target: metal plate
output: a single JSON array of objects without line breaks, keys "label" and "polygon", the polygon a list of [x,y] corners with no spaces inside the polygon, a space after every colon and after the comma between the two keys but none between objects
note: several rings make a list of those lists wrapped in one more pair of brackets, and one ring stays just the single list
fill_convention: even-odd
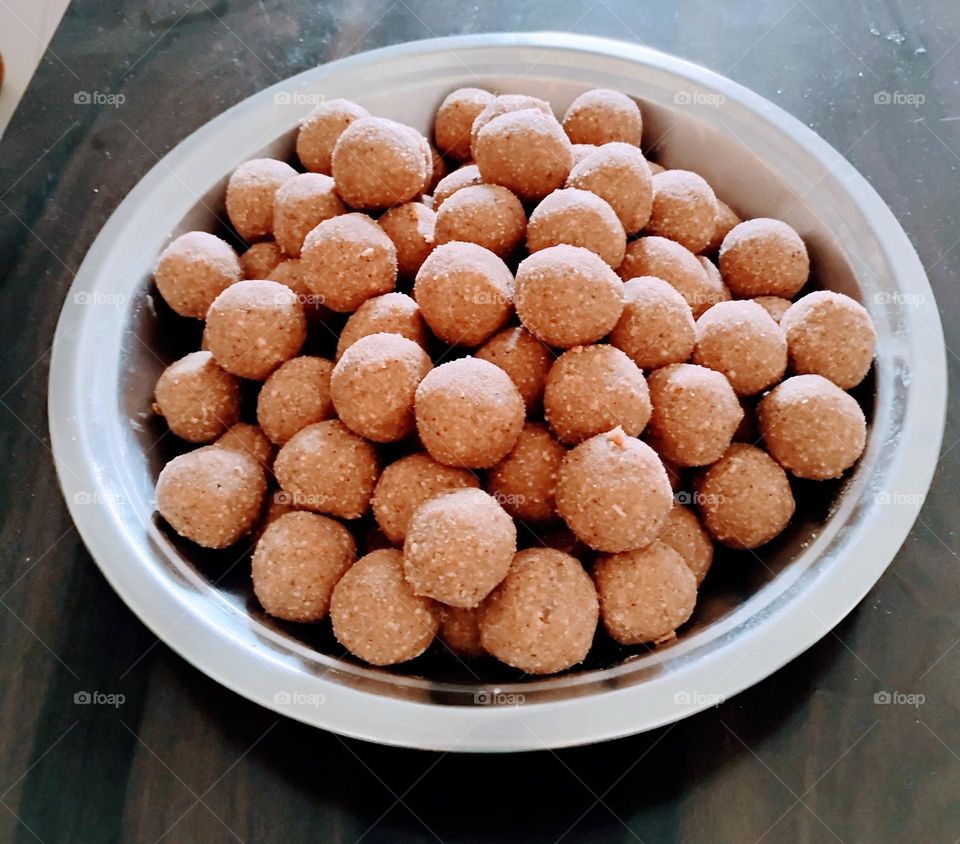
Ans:
[{"label": "metal plate", "polygon": [[[190,136],[159,162],[119,206],[89,251],[63,308],[55,339],[49,389],[50,428],[58,473],[73,519],[98,565],[121,597],[153,632],[203,672],[251,700],[302,721],[347,735],[395,745],[461,751],[509,751],[573,745],[635,733],[683,718],[758,682],[823,636],[857,604],[883,572],[908,534],[930,484],[942,437],[946,396],[945,348],[937,309],[924,271],[904,231],[870,185],[826,142],[770,102],[716,74],[653,50],[604,39],[549,33],[445,38],[399,45],[337,61],[284,81],[237,105]],[[153,263],[169,239],[192,228],[220,231],[225,177],[241,162],[258,154],[289,155],[297,122],[320,98],[348,97],[373,111],[426,130],[443,95],[464,84],[549,98],[559,114],[579,92],[596,86],[619,89],[643,102],[645,143],[663,163],[701,172],[741,215],[781,217],[800,231],[809,246],[817,284],[859,297],[877,324],[878,354],[873,374],[858,392],[871,426],[865,455],[842,484],[798,484],[801,514],[785,535],[758,553],[720,560],[705,582],[694,618],[673,644],[650,652],[599,647],[580,669],[548,679],[523,678],[484,662],[475,669],[482,678],[427,657],[389,671],[364,666],[346,657],[329,636],[271,622],[249,597],[247,564],[228,554],[203,554],[172,538],[153,516],[153,486],[172,442],[148,415],[154,381],[166,363],[198,345],[198,336],[182,333],[149,292]]]}]

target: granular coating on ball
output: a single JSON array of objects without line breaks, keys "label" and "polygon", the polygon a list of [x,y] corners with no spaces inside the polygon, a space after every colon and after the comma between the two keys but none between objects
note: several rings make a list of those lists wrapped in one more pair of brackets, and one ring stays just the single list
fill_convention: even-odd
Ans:
[{"label": "granular coating on ball", "polygon": [[435,245],[435,229],[437,217],[436,212],[419,202],[410,202],[392,208],[379,218],[378,223],[393,243],[396,249],[398,272],[403,278],[413,278],[420,267]]},{"label": "granular coating on ball", "polygon": [[556,517],[555,494],[559,468],[566,450],[553,436],[543,424],[528,422],[524,427],[512,451],[499,463],[488,471],[486,489],[513,518],[536,524],[548,522]]},{"label": "granular coating on ball", "polygon": [[334,367],[330,382],[331,397],[339,417],[348,428],[373,442],[392,442],[402,439],[412,432],[415,426],[414,399],[417,386],[431,368],[430,358],[418,344],[397,334],[377,333],[362,338],[348,348]]},{"label": "granular coating on ball", "polygon": [[275,240],[267,240],[252,244],[240,257],[239,261],[243,279],[252,280],[268,279],[277,266],[287,258]]},{"label": "granular coating on ball", "polygon": [[650,218],[653,199],[653,185],[649,167],[638,147],[624,143],[610,143],[594,149],[573,165],[566,183],[567,187],[590,191],[605,200],[615,212],[628,236],[645,228]]},{"label": "granular coating on ball", "polygon": [[597,594],[592,582],[578,560],[562,552],[550,549],[529,549],[516,554],[507,576],[482,606],[480,622],[481,644],[485,650],[503,662],[521,671],[536,675],[556,673],[583,662],[593,641],[599,615]]},{"label": "granular coating on ball", "polygon": [[808,279],[810,266],[805,244],[796,231],[784,222],[768,218],[755,218],[736,225],[724,238],[719,253],[719,266],[724,282],[733,294],[741,298],[770,295],[792,298],[804,285]]},{"label": "granular coating on ball", "polygon": [[713,543],[694,512],[679,504],[675,503],[668,516],[663,530],[658,538],[658,542],[668,546],[679,554],[694,575],[698,586],[704,579],[712,563],[713,557]]},{"label": "granular coating on ball", "polygon": [[471,347],[480,345],[502,327],[511,316],[513,301],[513,276],[504,262],[490,250],[473,243],[455,242],[437,246],[425,261],[417,274],[413,293],[425,321],[436,337],[449,344]]},{"label": "granular coating on ball", "polygon": [[727,449],[743,416],[743,410],[731,385],[721,373],[695,364],[674,364],[652,372],[647,379],[653,409],[647,430],[658,452],[679,466],[703,466],[717,461]]},{"label": "granular coating on ball", "polygon": [[477,135],[475,158],[484,182],[505,186],[524,201],[537,201],[563,185],[572,167],[572,147],[560,125],[553,116],[534,109],[512,111],[495,118],[480,129]]},{"label": "granular coating on ball", "polygon": [[334,634],[339,642],[352,654],[370,664],[382,666],[405,662],[422,654],[430,646],[439,628],[441,607],[430,599],[417,596],[403,577],[403,557],[399,550],[383,549],[369,553],[351,566],[334,588],[330,603],[330,615]]},{"label": "granular coating on ball", "polygon": [[527,248],[532,253],[560,244],[583,247],[596,254],[614,269],[622,263],[626,246],[626,236],[622,225],[610,205],[599,196],[589,191],[576,188],[568,188],[554,191],[542,200],[531,214],[527,228]]},{"label": "granular coating on ball", "polygon": [[262,468],[252,457],[233,450],[214,446],[206,446],[176,457],[165,465],[158,478],[155,495],[157,511],[179,535],[205,548],[218,549],[230,546],[250,531],[259,516],[266,488],[265,476]]},{"label": "granular coating on ball", "polygon": [[303,306],[294,292],[281,283],[267,280],[243,280],[222,291],[208,311],[205,333],[210,350],[219,365],[235,375],[254,380],[263,380],[282,363],[297,354],[306,339],[307,325]]},{"label": "granular coating on ball", "polygon": [[563,127],[572,143],[601,145],[613,142],[621,142],[640,147],[643,125],[640,109],[634,101],[621,92],[608,89],[594,89],[579,95],[569,106],[563,118]]},{"label": "granular coating on ball", "polygon": [[525,413],[523,399],[508,375],[496,365],[476,358],[467,357],[443,364],[430,371],[417,387],[415,408],[418,432],[425,447],[434,459],[447,465],[470,468],[487,468],[499,462],[512,450],[522,430]]},{"label": "granular coating on ball", "polygon": [[461,489],[432,498],[416,509],[409,523],[404,545],[404,574],[415,593],[435,599],[447,605],[468,608],[476,607],[506,575],[516,549],[516,528],[511,518],[492,496],[478,489]]},{"label": "granular coating on ball", "polygon": [[696,501],[704,526],[715,541],[734,549],[753,549],[768,542],[783,531],[795,511],[795,502],[786,473],[763,449],[742,443],[733,443],[721,458],[700,474],[696,481]]},{"label": "granular coating on ball", "polygon": [[435,187],[433,196],[434,202],[434,208],[437,212],[445,201],[458,191],[466,187],[482,184],[482,178],[478,167],[474,164],[467,164],[451,172],[442,178]]},{"label": "granular coating on ball", "polygon": [[342,132],[353,122],[361,118],[370,116],[368,111],[357,104],[340,98],[322,102],[301,121],[296,143],[297,155],[306,170],[327,175],[331,174],[331,159],[333,150]]},{"label": "granular coating on ball", "polygon": [[663,172],[653,177],[653,201],[651,213],[646,229],[652,235],[666,237],[679,243],[694,253],[704,250],[709,244],[715,232],[718,214],[718,207],[715,194],[707,182],[698,173],[677,169]]},{"label": "granular coating on ball", "polygon": [[252,584],[257,599],[269,615],[292,622],[318,622],[327,615],[331,595],[336,584],[356,559],[356,547],[352,535],[339,523],[327,517],[307,512],[290,512],[278,518],[266,528],[257,545],[252,558]]},{"label": "granular coating on ball", "polygon": [[875,350],[876,334],[871,317],[862,305],[846,295],[829,291],[817,291],[801,298],[786,311],[780,323],[787,340],[791,371],[797,374],[816,374],[824,376],[844,390],[851,389],[862,381],[871,366]]},{"label": "granular coating on ball", "polygon": [[379,472],[378,460],[373,446],[337,419],[311,424],[296,433],[280,450],[274,462],[274,473],[283,491],[289,495],[292,504],[298,508],[328,514],[345,519],[358,518],[366,512]]},{"label": "granular coating on ball", "polygon": [[717,207],[718,209],[715,228],[710,241],[704,251],[713,252],[719,250],[723,240],[731,230],[742,222],[739,216],[725,203],[717,198]]},{"label": "granular coating on ball", "polygon": [[264,469],[269,471],[274,455],[274,446],[259,426],[247,423],[237,423],[231,427],[214,442],[217,447],[235,450],[253,457]]},{"label": "granular coating on ball", "polygon": [[479,622],[482,611],[480,607],[474,608],[463,608],[442,606],[441,621],[438,636],[442,643],[454,656],[462,658],[476,658],[481,656],[485,653],[480,638]]},{"label": "granular coating on ball", "polygon": [[690,306],[679,292],[666,282],[651,275],[628,280],[623,287],[624,305],[622,315],[610,335],[610,343],[624,352],[642,369],[651,370],[674,363],[687,362],[692,352],[695,340],[695,324]]},{"label": "granular coating on ball", "polygon": [[495,101],[495,95],[485,90],[473,87],[465,87],[453,91],[445,98],[437,110],[434,122],[434,140],[438,148],[443,154],[456,161],[465,161],[470,159],[471,155],[470,147],[471,131],[474,121],[484,108]]},{"label": "granular coating on ball", "polygon": [[424,453],[416,453],[399,459],[385,468],[377,482],[372,499],[372,509],[377,522],[387,539],[394,544],[402,544],[405,539],[410,520],[417,509],[427,501],[442,494],[462,489],[479,488],[480,482],[473,473],[466,469],[440,464]]},{"label": "granular coating on ball", "polygon": [[253,159],[240,165],[229,178],[226,191],[225,207],[229,220],[240,237],[249,242],[269,236],[273,233],[275,196],[281,186],[299,174],[285,162],[272,159]]},{"label": "granular coating on ball", "polygon": [[507,327],[492,337],[474,353],[477,358],[491,362],[505,371],[518,389],[529,413],[538,407],[542,399],[547,376],[553,361],[552,353],[535,337],[523,327]]},{"label": "granular coating on ball", "polygon": [[333,178],[317,173],[305,173],[288,180],[276,193],[274,208],[274,221],[273,230],[276,241],[287,255],[298,259],[306,234],[325,220],[348,212],[336,193]]},{"label": "granular coating on ball", "polygon": [[312,356],[299,356],[285,362],[267,379],[260,391],[257,404],[257,416],[260,426],[273,443],[283,445],[306,426],[325,420],[333,416],[333,404],[330,393],[330,381],[333,364],[328,359]]},{"label": "granular coating on ball", "polygon": [[788,299],[776,296],[760,296],[753,297],[752,301],[761,306],[771,317],[775,322],[780,323],[783,316],[793,303]]},{"label": "granular coating on ball", "polygon": [[208,351],[198,351],[189,354],[168,366],[160,376],[155,387],[156,410],[163,416],[170,430],[178,437],[192,443],[208,442],[218,437],[238,420],[240,408],[240,385],[235,377],[221,368]]},{"label": "granular coating on ball", "polygon": [[349,347],[362,337],[378,333],[389,333],[401,335],[423,347],[427,344],[427,332],[418,305],[412,297],[397,291],[366,300],[348,319],[341,332],[337,345],[336,356],[338,360]]},{"label": "granular coating on ball", "polygon": [[553,365],[548,375],[544,395],[544,410],[546,419],[557,437],[564,443],[575,444],[619,426],[629,436],[638,436],[647,424],[651,413],[649,393],[643,374],[636,364],[621,350],[611,345],[576,346],[562,354]]},{"label": "granular coating on ball", "polygon": [[656,542],[646,548],[603,557],[594,565],[593,576],[599,597],[601,618],[608,633],[615,641],[625,645],[665,642],[675,637],[675,631],[691,617],[696,602],[697,592],[696,578],[677,551],[662,542]]},{"label": "granular coating on ball", "polygon": [[763,391],[782,379],[787,363],[787,341],[779,326],[760,305],[748,300],[720,302],[703,313],[696,322],[696,344],[693,351],[692,362],[722,373],[739,396],[749,396]]},{"label": "granular coating on ball", "polygon": [[374,220],[363,214],[351,213],[329,219],[321,223],[308,234],[304,242],[301,261],[305,280],[312,293],[322,297],[323,305],[341,314],[354,311],[367,299],[387,293],[394,289],[398,273],[397,252],[393,242]]},{"label": "granular coating on ball", "polygon": [[695,255],[679,243],[662,237],[651,236],[640,238],[629,243],[626,250],[624,259],[617,272],[623,280],[644,276],[653,276],[664,280],[678,291],[690,306],[695,318],[712,305],[727,298],[709,278],[703,266]]},{"label": "granular coating on ball", "polygon": [[436,241],[438,245],[458,241],[475,243],[488,249],[501,258],[508,258],[523,240],[527,225],[526,215],[519,199],[506,188],[499,185],[480,185],[463,187],[449,197],[438,210],[436,221]]},{"label": "granular coating on ball", "polygon": [[515,296],[517,313],[525,328],[547,345],[564,349],[596,342],[610,332],[617,323],[623,308],[623,285],[614,272],[599,256],[579,246],[559,245],[544,249],[531,255],[520,264],[517,271]]},{"label": "granular coating on ball", "polygon": [[364,117],[353,121],[341,134],[332,153],[331,166],[338,193],[349,206],[358,209],[372,209],[387,208],[409,201],[422,192],[432,173],[432,159],[427,142],[420,134],[408,126],[384,118]]},{"label": "granular coating on ball", "polygon": [[221,292],[241,279],[241,263],[232,247],[220,238],[206,232],[194,231],[179,236],[163,250],[155,270],[155,281],[159,292],[168,305],[179,315],[201,319],[205,318],[210,305]]},{"label": "granular coating on ball", "polygon": [[657,538],[673,503],[672,489],[664,467],[656,453],[645,443],[626,435],[620,427],[586,440],[567,453],[561,465],[556,496],[557,511],[577,537],[590,547],[600,551],[617,552],[642,547]]},{"label": "granular coating on ball", "polygon": [[471,127],[470,158],[477,159],[476,151],[479,133],[484,127],[495,119],[507,113],[531,109],[555,119],[551,105],[546,100],[522,94],[507,94],[497,96],[492,103],[487,104],[474,120]]},{"label": "granular coating on ball", "polygon": [[796,477],[817,480],[837,478],[853,465],[863,452],[866,436],[866,421],[862,410],[856,400],[821,375],[808,374],[790,377],[772,390],[758,405],[758,418],[761,434],[768,452],[780,465]]}]

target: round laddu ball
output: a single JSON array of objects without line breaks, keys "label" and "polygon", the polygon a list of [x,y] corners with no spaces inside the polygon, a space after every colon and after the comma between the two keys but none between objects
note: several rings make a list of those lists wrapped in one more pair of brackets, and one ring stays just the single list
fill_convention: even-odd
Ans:
[{"label": "round laddu ball", "polygon": [[657,542],[668,546],[679,554],[694,575],[698,586],[704,579],[712,563],[713,557],[713,543],[694,512],[684,506],[675,503],[668,516],[664,527]]},{"label": "round laddu ball", "polygon": [[717,198],[717,205],[718,211],[714,231],[709,243],[704,251],[714,252],[720,248],[723,240],[729,232],[731,230],[742,222],[738,215],[725,203]]},{"label": "round laddu ball", "polygon": [[327,615],[331,595],[336,584],[357,558],[354,538],[341,524],[327,517],[307,512],[291,512],[281,516],[268,526],[257,544],[252,560],[252,580],[254,592],[261,605],[269,615],[291,622],[318,622]]},{"label": "round laddu ball", "polygon": [[321,297],[324,305],[334,311],[344,313],[355,311],[367,299],[387,293],[394,289],[398,273],[397,252],[393,242],[375,221],[363,214],[351,213],[329,219],[321,223],[308,234],[304,242],[301,259],[305,282],[312,293]]},{"label": "round laddu ball", "polygon": [[281,283],[265,280],[245,280],[233,285],[222,292],[212,304],[207,314],[206,335],[210,350],[219,365],[235,375],[254,380],[263,380],[280,364],[296,355],[306,339],[306,320],[303,307],[295,293]]},{"label": "round laddu ball", "polygon": [[803,287],[809,277],[810,263],[805,244],[796,231],[784,222],[768,218],[755,218],[738,224],[728,232],[721,245],[719,255],[719,266],[724,282],[733,294],[741,298],[769,295],[791,298]]},{"label": "round laddu ball", "polygon": [[542,399],[547,376],[553,361],[552,353],[535,337],[523,327],[507,327],[492,337],[474,353],[477,358],[491,362],[505,371],[518,389],[529,413],[538,407]]},{"label": "round laddu ball", "polygon": [[480,638],[479,620],[482,612],[481,608],[464,608],[443,606],[441,613],[441,622],[438,635],[445,648],[455,656],[461,658],[476,658],[481,656],[485,653]]},{"label": "round laddu ball", "polygon": [[440,464],[424,453],[416,453],[399,459],[385,468],[377,482],[372,499],[372,509],[377,522],[387,539],[394,544],[402,544],[406,537],[408,526],[414,512],[425,502],[444,493],[470,488],[479,488],[480,482],[473,473],[466,469]]},{"label": "round laddu ball", "polygon": [[392,292],[367,300],[349,317],[340,334],[337,346],[336,356],[338,360],[349,347],[362,337],[378,333],[389,333],[401,335],[423,347],[427,344],[427,332],[418,305],[412,297],[398,292]]},{"label": "round laddu ball", "polygon": [[691,307],[695,319],[710,306],[729,298],[708,276],[703,266],[696,256],[681,244],[663,237],[649,236],[632,241],[627,246],[624,259],[617,272],[623,280],[646,276],[652,276],[664,280],[678,291]]},{"label": "round laddu ball", "polygon": [[356,209],[373,209],[386,208],[409,201],[420,193],[430,178],[432,171],[432,160],[429,155],[429,146],[419,133],[407,126],[384,118],[364,117],[352,122],[341,134],[332,153],[331,166],[337,192],[347,204]]},{"label": "round laddu ball", "polygon": [[156,410],[164,417],[169,428],[175,435],[191,443],[208,442],[218,437],[238,420],[240,407],[240,392],[238,380],[220,367],[209,351],[198,351],[189,354],[168,366],[161,375],[155,386]]},{"label": "round laddu ball", "polygon": [[573,166],[566,182],[567,187],[590,191],[605,200],[613,209],[627,234],[631,235],[643,229],[649,221],[653,198],[653,184],[649,167],[638,147],[624,143],[612,143],[597,147]]},{"label": "round laddu ball", "polygon": [[282,261],[268,273],[266,279],[281,283],[295,293],[306,309],[312,304],[316,306],[319,302],[319,297],[314,297],[306,283],[302,262],[298,259],[288,259]]},{"label": "round laddu ball", "polygon": [[212,446],[206,446],[176,457],[165,465],[158,478],[155,495],[157,511],[179,535],[203,547],[217,549],[232,545],[249,532],[259,516],[266,488],[265,472],[252,457],[234,450]]},{"label": "round laddu ball", "polygon": [[697,586],[695,577],[677,551],[662,542],[657,542],[645,548],[607,556],[597,561],[592,572],[599,598],[601,619],[608,634],[620,644],[629,645],[665,642],[675,637],[675,631],[691,617],[696,602]]},{"label": "round laddu ball", "polygon": [[231,427],[214,442],[217,447],[235,450],[253,457],[264,469],[269,470],[272,464],[274,453],[274,446],[259,426],[246,423],[237,423]]},{"label": "round laddu ball", "polygon": [[296,433],[280,450],[274,462],[274,473],[282,489],[289,497],[295,507],[347,519],[358,518],[366,512],[379,472],[378,460],[373,446],[337,419],[311,424]]},{"label": "round laddu ball", "polygon": [[658,452],[679,466],[703,466],[714,462],[726,451],[743,416],[743,410],[732,387],[723,374],[695,364],[674,364],[652,372],[647,379],[652,406],[652,412],[647,431]]},{"label": "round laddu ball", "polygon": [[425,447],[434,459],[447,465],[470,468],[487,468],[499,462],[512,450],[522,430],[525,413],[523,400],[510,378],[503,370],[488,361],[467,357],[446,363],[433,369],[424,377],[416,391],[415,409],[418,432]]},{"label": "round laddu ball", "polygon": [[524,201],[537,201],[564,184],[572,166],[572,146],[554,116],[532,109],[505,113],[486,124],[477,134],[476,161],[484,182],[503,185]]},{"label": "round laddu ball", "polygon": [[578,561],[569,555],[552,549],[528,549],[515,556],[508,575],[482,606],[480,621],[480,637],[483,648],[499,660],[521,671],[535,675],[550,674],[565,670],[583,661],[592,645],[599,615],[597,593],[589,576]]},{"label": "round laddu ball", "polygon": [[323,221],[348,212],[335,191],[333,178],[317,173],[300,174],[286,182],[276,193],[274,208],[274,237],[286,254],[295,258],[299,257],[304,239],[309,232]]},{"label": "round laddu ball", "polygon": [[532,213],[527,228],[527,248],[532,253],[561,243],[585,248],[596,254],[614,269],[623,261],[626,245],[626,236],[622,225],[610,205],[602,198],[591,192],[575,188],[568,188],[554,191],[542,200]]},{"label": "round laddu ball", "polygon": [[267,379],[260,391],[257,404],[257,416],[260,426],[272,442],[282,446],[299,431],[307,426],[333,417],[333,403],[331,397],[330,382],[333,365],[328,359],[312,356],[299,356],[285,362]]},{"label": "round laddu ball", "polygon": [[647,276],[628,280],[623,287],[624,305],[622,315],[609,337],[611,345],[623,351],[639,368],[651,370],[673,363],[687,362],[692,352],[695,340],[695,324],[690,307],[677,290],[659,278]]},{"label": "round laddu ball", "polygon": [[475,160],[479,133],[484,127],[495,119],[505,114],[512,112],[532,109],[555,119],[551,105],[546,100],[522,94],[506,94],[497,96],[493,102],[488,104],[476,117],[471,127],[470,157]]},{"label": "round laddu ball", "polygon": [[576,347],[566,352],[554,363],[547,377],[544,398],[545,417],[561,442],[574,444],[619,426],[629,436],[638,436],[649,420],[651,408],[647,384],[640,369],[623,351],[611,345],[595,345]]},{"label": "round laddu ball", "polygon": [[621,92],[608,89],[594,89],[577,96],[567,109],[563,119],[563,127],[572,143],[601,145],[614,142],[620,142],[640,147],[643,124],[639,106],[630,98]]},{"label": "round laddu ball", "polygon": [[458,191],[466,187],[482,184],[482,178],[476,164],[467,164],[451,172],[442,178],[435,187],[433,196],[434,202],[434,209],[438,211],[444,202]]},{"label": "round laddu ball", "polygon": [[288,496],[281,491],[277,491],[267,496],[266,503],[259,520],[251,531],[250,536],[253,545],[255,546],[269,525],[285,514],[298,511],[288,502]]},{"label": "round laddu ball", "polygon": [[565,349],[596,342],[610,332],[619,320],[623,307],[623,286],[616,274],[599,256],[582,247],[559,245],[544,249],[526,258],[517,269],[515,295],[517,314],[525,328],[546,345]]},{"label": "round laddu ball", "polygon": [[653,177],[653,201],[651,213],[646,229],[652,235],[666,237],[679,243],[692,252],[699,252],[708,246],[714,234],[718,212],[716,196],[707,182],[698,174],[684,170],[668,170]]},{"label": "round laddu ball", "polygon": [[622,429],[617,428],[586,440],[567,453],[561,465],[556,494],[557,511],[579,539],[592,548],[608,552],[626,551],[647,545],[658,536],[673,503],[672,489],[662,462],[650,446],[625,434]]},{"label": "round laddu ball", "polygon": [[434,601],[416,595],[404,578],[402,552],[392,549],[383,549],[367,554],[350,567],[334,588],[330,603],[330,615],[334,634],[339,642],[352,654],[370,664],[381,666],[405,662],[422,654],[432,642],[439,628],[441,609]]},{"label": "round laddu ball", "polygon": [[353,122],[361,118],[370,116],[368,111],[359,105],[348,100],[338,98],[321,103],[308,114],[301,122],[296,142],[296,152],[301,162],[306,170],[327,175],[331,174],[331,159],[333,150],[342,132]]},{"label": "round laddu ball", "polygon": [[493,497],[478,489],[463,489],[440,495],[425,502],[414,513],[409,523],[403,551],[405,577],[416,594],[432,598],[450,606],[469,608],[476,607],[505,577],[516,550],[516,528],[512,519]]},{"label": "round laddu ball", "polygon": [[863,452],[866,436],[866,421],[862,410],[853,398],[821,375],[809,374],[789,377],[763,398],[758,407],[758,418],[761,434],[768,452],[780,465],[796,477],[817,480],[836,478],[853,465]]},{"label": "round laddu ball", "polygon": [[465,87],[453,91],[443,100],[436,113],[434,121],[434,140],[438,149],[445,155],[456,161],[467,161],[471,156],[470,146],[471,130],[474,121],[484,108],[495,101],[495,95],[485,90],[473,87]]},{"label": "round laddu ball", "polygon": [[415,426],[414,399],[417,386],[431,368],[430,358],[418,344],[397,334],[379,333],[361,338],[347,349],[333,369],[330,386],[333,403],[339,417],[348,428],[374,442],[392,442],[402,439],[412,432]]},{"label": "round laddu ball", "polygon": [[436,337],[449,344],[471,347],[480,345],[504,325],[512,313],[514,280],[506,264],[491,251],[474,243],[454,242],[437,246],[424,262],[416,276],[413,294],[424,320]]},{"label": "round laddu ball", "polygon": [[762,449],[742,443],[733,443],[719,460],[702,472],[696,480],[696,501],[705,527],[715,541],[734,549],[752,549],[767,543],[783,531],[795,511],[795,503],[788,479],[783,469]]},{"label": "round laddu ball", "polygon": [[526,423],[512,451],[499,463],[488,471],[486,489],[512,517],[535,524],[548,522],[556,517],[555,494],[558,471],[566,450],[543,425],[536,423]]},{"label": "round laddu ball", "polygon": [[406,278],[413,278],[420,267],[435,246],[435,231],[437,214],[421,202],[410,202],[392,208],[379,218],[378,223],[393,243],[396,250],[398,271],[399,275]]},{"label": "round laddu ball", "polygon": [[458,241],[475,243],[488,249],[502,258],[508,258],[523,240],[527,225],[526,215],[519,199],[506,188],[499,185],[481,185],[463,187],[449,197],[438,210],[435,233],[437,245]]},{"label": "round laddu ball", "polygon": [[776,296],[760,296],[753,297],[752,301],[759,305],[779,324],[783,316],[793,303],[788,299]]},{"label": "round laddu ball", "polygon": [[787,366],[787,342],[779,326],[760,305],[748,300],[720,302],[703,313],[696,322],[696,342],[692,357],[694,363],[722,373],[739,396],[755,395],[781,380]]},{"label": "round laddu ball", "polygon": [[252,244],[239,258],[242,279],[253,280],[268,279],[277,266],[284,261],[286,257],[278,244],[273,239]]},{"label": "round laddu ball", "polygon": [[429,181],[424,190],[424,194],[432,194],[438,184],[448,173],[449,169],[445,160],[436,149],[434,146],[430,146],[431,158],[431,173]]},{"label": "round laddu ball", "polygon": [[163,250],[155,270],[155,281],[159,292],[168,305],[179,315],[201,319],[205,317],[211,303],[224,290],[241,279],[241,264],[233,248],[223,240],[207,232],[194,231],[179,236]]},{"label": "round laddu ball", "polygon": [[876,334],[871,317],[862,305],[846,295],[829,291],[817,291],[801,298],[786,311],[780,322],[788,345],[790,367],[794,373],[823,375],[845,391],[860,383],[866,375],[874,357]]},{"label": "round laddu ball", "polygon": [[246,241],[254,241],[268,236],[273,232],[274,220],[274,204],[277,191],[288,181],[298,175],[297,171],[284,162],[272,159],[253,159],[242,164],[233,172],[228,181],[225,202],[227,215],[236,232]]}]

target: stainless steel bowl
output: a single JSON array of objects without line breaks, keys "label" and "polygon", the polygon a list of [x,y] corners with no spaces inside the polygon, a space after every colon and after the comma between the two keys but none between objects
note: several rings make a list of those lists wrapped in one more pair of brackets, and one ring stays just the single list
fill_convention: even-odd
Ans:
[{"label": "stainless steel bowl", "polygon": [[[943,430],[946,388],[945,350],[937,309],[921,265],[903,230],[878,195],[841,155],[801,123],[757,95],[707,70],[639,46],[561,33],[446,38],[394,46],[334,62],[275,85],[229,110],[186,139],[151,170],[117,209],[89,251],[65,304],[55,338],[49,390],[50,425],[58,472],[71,513],[92,555],[117,592],[154,633],[201,670],[234,691],[283,714],[339,733],[395,745],[461,751],[509,751],[580,744],[643,731],[688,716],[761,680],[824,635],[863,598],[906,538],[932,478]],[[698,170],[743,216],[779,216],[803,233],[819,284],[857,296],[872,314],[879,337],[875,371],[860,395],[871,421],[867,452],[842,484],[802,487],[802,515],[783,538],[757,555],[715,567],[690,625],[673,645],[640,654],[608,650],[593,656],[587,667],[551,679],[525,679],[497,673],[481,678],[422,661],[392,671],[354,663],[330,642],[270,621],[250,597],[244,564],[221,554],[203,555],[174,540],[153,515],[153,486],[169,442],[147,413],[160,369],[199,339],[177,337],[149,292],[153,263],[169,238],[192,228],[218,230],[226,177],[238,163],[259,154],[289,155],[297,122],[321,97],[350,97],[376,112],[428,130],[433,111],[446,92],[466,84],[545,97],[561,112],[578,92],[594,87],[618,88],[643,102],[646,142],[664,164]]]}]

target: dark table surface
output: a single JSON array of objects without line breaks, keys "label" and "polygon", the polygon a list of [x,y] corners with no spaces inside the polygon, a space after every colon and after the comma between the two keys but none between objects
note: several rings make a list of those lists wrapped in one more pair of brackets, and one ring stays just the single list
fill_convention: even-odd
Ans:
[{"label": "dark table surface", "polygon": [[[766,681],[717,707],[671,727],[605,745],[508,757],[446,755],[391,749],[350,741],[281,718],[221,688],[157,641],[113,593],[86,552],[63,505],[52,465],[46,419],[46,384],[50,346],[60,306],[85,252],[116,205],[163,153],[222,110],[274,81],[339,56],[392,43],[446,34],[550,28],[635,40],[698,62],[749,86],[806,122],[852,161],[892,207],[916,246],[938,297],[949,347],[960,343],[960,253],[956,220],[960,134],[960,15],[955,0],[842,4],[832,0],[769,0],[763,3],[490,0],[482,3],[365,0],[278,3],[267,0],[74,0],[0,146],[0,460],[0,555],[0,706],[0,840],[53,842],[454,840],[833,841],[956,841],[960,836],[960,572],[957,533],[960,422],[953,392],[938,475],[916,527],[883,579],[833,633]],[[75,705],[74,694],[87,689],[124,696],[116,707]],[[79,91],[124,94],[123,106],[74,103]],[[879,690],[913,695],[914,705],[876,705]],[[877,103],[877,92],[912,94],[907,102]],[[950,380],[957,378],[958,356],[949,352]],[[11,13],[0,0],[0,27]]]}]

